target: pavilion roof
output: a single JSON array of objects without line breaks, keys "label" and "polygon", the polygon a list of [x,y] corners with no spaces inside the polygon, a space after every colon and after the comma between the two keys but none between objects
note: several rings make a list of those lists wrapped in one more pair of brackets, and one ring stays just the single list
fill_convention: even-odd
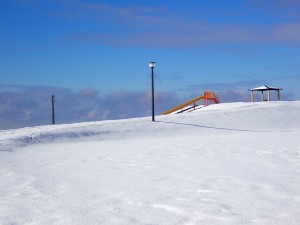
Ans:
[{"label": "pavilion roof", "polygon": [[279,90],[277,91],[282,90],[282,88],[270,87],[266,85],[264,85],[262,86],[250,89],[248,90],[251,91],[260,91],[275,90]]}]

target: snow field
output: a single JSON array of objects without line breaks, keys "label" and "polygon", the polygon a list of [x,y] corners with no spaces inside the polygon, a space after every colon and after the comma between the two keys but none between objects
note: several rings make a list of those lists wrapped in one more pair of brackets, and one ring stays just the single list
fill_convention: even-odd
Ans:
[{"label": "snow field", "polygon": [[299,102],[272,102],[271,104],[259,103],[237,103],[214,105],[189,114],[157,117],[157,123],[148,122],[150,118],[65,125],[36,127],[5,131],[1,131],[0,162],[0,224],[179,224],[300,224],[300,139]]}]

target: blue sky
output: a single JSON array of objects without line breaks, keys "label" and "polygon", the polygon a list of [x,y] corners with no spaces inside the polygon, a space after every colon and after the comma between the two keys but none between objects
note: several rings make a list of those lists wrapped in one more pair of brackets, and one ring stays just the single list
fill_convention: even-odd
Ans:
[{"label": "blue sky", "polygon": [[[224,102],[233,101],[250,101],[248,89],[266,84],[283,88],[283,100],[300,100],[300,0],[284,0],[260,1],[256,0],[234,1],[211,1],[192,0],[186,1],[176,0],[128,1],[62,0],[13,0],[0,2],[0,26],[1,30],[0,45],[1,52],[0,57],[0,98],[7,103],[0,107],[0,117],[4,128],[44,124],[48,123],[48,115],[43,118],[37,115],[48,113],[48,106],[43,107],[48,96],[52,94],[56,95],[58,103],[62,104],[61,111],[67,112],[63,107],[68,96],[78,100],[77,106],[72,105],[68,107],[78,111],[78,115],[62,113],[61,123],[68,122],[124,118],[150,115],[148,108],[150,82],[148,61],[156,61],[155,76],[155,85],[158,113],[168,109],[171,105],[202,94],[204,90],[211,90],[216,92]],[[112,95],[121,108],[115,109],[110,105]],[[144,105],[132,111],[135,102]],[[14,117],[22,118],[23,123],[15,121]],[[89,107],[83,104],[87,99],[91,102]],[[89,93],[81,102],[82,93]],[[22,108],[19,101],[28,103]],[[35,110],[31,109],[31,105],[36,105]]]}]

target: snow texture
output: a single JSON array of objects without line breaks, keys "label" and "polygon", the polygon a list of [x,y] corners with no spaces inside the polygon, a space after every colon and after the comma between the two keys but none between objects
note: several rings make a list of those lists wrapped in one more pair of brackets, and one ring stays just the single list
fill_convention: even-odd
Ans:
[{"label": "snow texture", "polygon": [[100,224],[167,225],[230,224],[293,225],[300,224],[300,101],[290,102],[231,103],[212,105],[190,113],[177,115],[157,116],[156,123],[147,118],[35,127],[0,131],[0,225],[22,224],[31,225],[81,225]]}]

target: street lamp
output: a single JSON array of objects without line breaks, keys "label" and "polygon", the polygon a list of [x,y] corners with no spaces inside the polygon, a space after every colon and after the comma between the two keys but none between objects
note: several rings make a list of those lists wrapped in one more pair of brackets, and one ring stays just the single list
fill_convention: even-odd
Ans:
[{"label": "street lamp", "polygon": [[155,62],[151,62],[150,61],[149,66],[151,69],[151,75],[152,91],[152,121],[155,121],[154,108],[154,75],[153,71],[155,66]]}]

